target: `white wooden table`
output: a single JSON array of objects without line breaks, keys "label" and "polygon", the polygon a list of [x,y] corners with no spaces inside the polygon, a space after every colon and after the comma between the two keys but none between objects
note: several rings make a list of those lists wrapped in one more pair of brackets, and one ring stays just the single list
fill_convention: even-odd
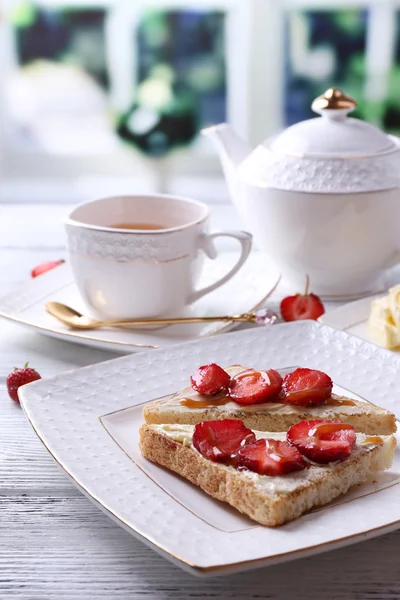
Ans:
[{"label": "white wooden table", "polygon": [[[31,600],[64,599],[116,599],[181,600],[209,598],[214,600],[262,598],[286,600],[318,600],[327,599],[350,600],[400,599],[400,532],[319,556],[241,575],[204,580],[193,578],[161,558],[112,522],[76,489],[52,460],[35,435],[19,406],[8,398],[5,388],[5,378],[12,368],[28,361],[45,377],[59,372],[113,358],[111,354],[52,340],[24,330],[15,325],[0,320],[0,600],[18,598]],[[0,294],[29,278],[30,268],[41,261],[65,256],[62,220],[71,208],[66,205],[20,205],[0,205]],[[222,205],[213,208],[215,226],[227,228],[239,226],[233,211]]]}]

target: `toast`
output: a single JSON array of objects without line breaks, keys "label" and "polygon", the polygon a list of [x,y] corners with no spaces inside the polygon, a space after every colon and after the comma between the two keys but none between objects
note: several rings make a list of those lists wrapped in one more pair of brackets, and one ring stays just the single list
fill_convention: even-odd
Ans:
[{"label": "toast", "polygon": [[[239,471],[230,466],[210,461],[195,450],[192,445],[193,426],[176,424],[156,425],[143,424],[140,429],[140,449],[145,458],[182,476],[199,487],[211,496],[227,503],[259,523],[266,526],[275,527],[297,518],[311,509],[325,505],[337,497],[345,493],[353,486],[364,483],[374,477],[375,473],[391,467],[396,441],[394,436],[386,436],[379,439],[369,438],[364,434],[357,434],[357,442],[349,458],[342,462],[319,465],[312,463],[308,469],[283,476],[265,476],[249,471]],[[266,437],[284,440],[286,433],[254,431],[257,438]]]},{"label": "toast", "polygon": [[[201,396],[189,386],[169,398],[151,402],[144,407],[143,414],[146,424],[184,424],[193,425],[208,420],[215,420],[231,418],[241,419],[248,428],[259,431],[282,432],[302,420],[319,419],[338,419],[352,425],[356,431],[379,435],[387,435],[396,432],[396,423],[395,416],[388,411],[370,403],[338,396],[333,393],[330,400],[318,406],[303,406],[273,402],[242,406],[233,401],[213,407],[213,398]],[[244,371],[246,367],[234,365],[224,369],[232,376]],[[199,402],[199,407],[188,407],[181,404],[181,401]]]}]

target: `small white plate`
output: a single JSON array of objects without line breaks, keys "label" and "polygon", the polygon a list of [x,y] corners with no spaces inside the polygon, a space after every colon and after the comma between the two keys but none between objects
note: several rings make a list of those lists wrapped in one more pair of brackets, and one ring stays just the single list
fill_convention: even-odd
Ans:
[{"label": "small white plate", "polygon": [[297,364],[329,372],[337,385],[400,415],[400,358],[358,338],[315,322],[302,321],[232,333],[198,340],[177,346],[123,357],[33,383],[21,388],[21,401],[28,418],[43,443],[80,489],[120,525],[176,564],[197,575],[212,575],[246,570],[315,554],[377,536],[398,528],[400,523],[400,487],[396,482],[400,473],[400,462],[398,450],[393,468],[379,479],[377,487],[357,489],[329,506],[305,515],[295,521],[274,529],[260,526],[239,514],[228,506],[208,497],[198,488],[158,467],[144,464],[136,448],[137,432],[143,404],[176,391],[187,383],[190,375],[200,364],[215,362],[224,365],[239,363],[257,368],[281,368]]},{"label": "small white plate", "polygon": [[[164,347],[226,331],[232,328],[235,324],[223,322],[200,324],[184,324],[152,329],[141,329],[116,328],[82,331],[69,329],[47,313],[45,309],[45,302],[51,300],[64,303],[83,313],[87,312],[81,300],[69,268],[66,264],[56,268],[41,276],[29,281],[23,286],[0,298],[0,316],[18,322],[43,334],[79,344],[122,353],[136,352],[148,348]],[[280,279],[279,273],[261,254],[253,253],[240,271],[228,283],[194,303],[186,312],[184,316],[207,316],[243,313],[257,309],[275,289]],[[208,263],[206,272],[198,287],[202,287],[221,277],[230,267],[235,258],[234,254],[227,253],[216,261]]]}]

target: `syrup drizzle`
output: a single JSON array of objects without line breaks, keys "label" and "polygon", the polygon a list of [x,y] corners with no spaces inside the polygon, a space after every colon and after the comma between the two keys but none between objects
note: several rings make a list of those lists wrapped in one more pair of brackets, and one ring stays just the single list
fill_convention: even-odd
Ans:
[{"label": "syrup drizzle", "polygon": [[[180,404],[188,408],[203,408],[221,406],[233,401],[230,397],[224,394],[223,397],[219,396],[215,398],[205,398],[200,400],[196,400],[189,398],[185,398],[180,401]],[[325,402],[322,406],[354,406],[357,404],[355,402],[349,399],[329,398]],[[275,403],[268,403],[271,404],[277,404]],[[282,404],[280,401],[278,404]]]},{"label": "syrup drizzle", "polygon": [[216,398],[209,398],[201,400],[196,400],[189,398],[185,398],[180,401],[180,404],[188,408],[203,408],[221,406],[226,404],[232,401],[230,397],[224,394],[222,397],[220,396]]},{"label": "syrup drizzle", "polygon": [[366,437],[362,443],[365,444],[374,444],[381,445],[385,442],[384,441],[381,437],[377,436],[368,436],[370,437]]},{"label": "syrup drizzle", "polygon": [[326,400],[324,404],[330,406],[354,406],[357,404],[353,401],[348,399],[344,399],[334,398],[331,397]]}]

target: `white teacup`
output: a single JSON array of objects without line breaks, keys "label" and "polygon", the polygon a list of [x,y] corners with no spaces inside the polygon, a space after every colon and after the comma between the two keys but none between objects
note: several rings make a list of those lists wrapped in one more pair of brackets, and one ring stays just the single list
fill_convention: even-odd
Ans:
[{"label": "white teacup", "polygon": [[[172,315],[179,315],[183,308],[224,284],[239,271],[250,253],[252,236],[244,231],[229,231],[209,234],[209,209],[205,204],[191,199],[164,195],[132,195],[106,198],[86,203],[74,209],[66,222],[70,262],[79,291],[90,312],[98,317],[108,319],[123,319]],[[216,282],[202,289],[196,288],[202,269],[205,255],[214,260],[218,256],[212,240],[218,237],[233,237],[239,241],[241,248],[240,255],[234,267]]]}]

